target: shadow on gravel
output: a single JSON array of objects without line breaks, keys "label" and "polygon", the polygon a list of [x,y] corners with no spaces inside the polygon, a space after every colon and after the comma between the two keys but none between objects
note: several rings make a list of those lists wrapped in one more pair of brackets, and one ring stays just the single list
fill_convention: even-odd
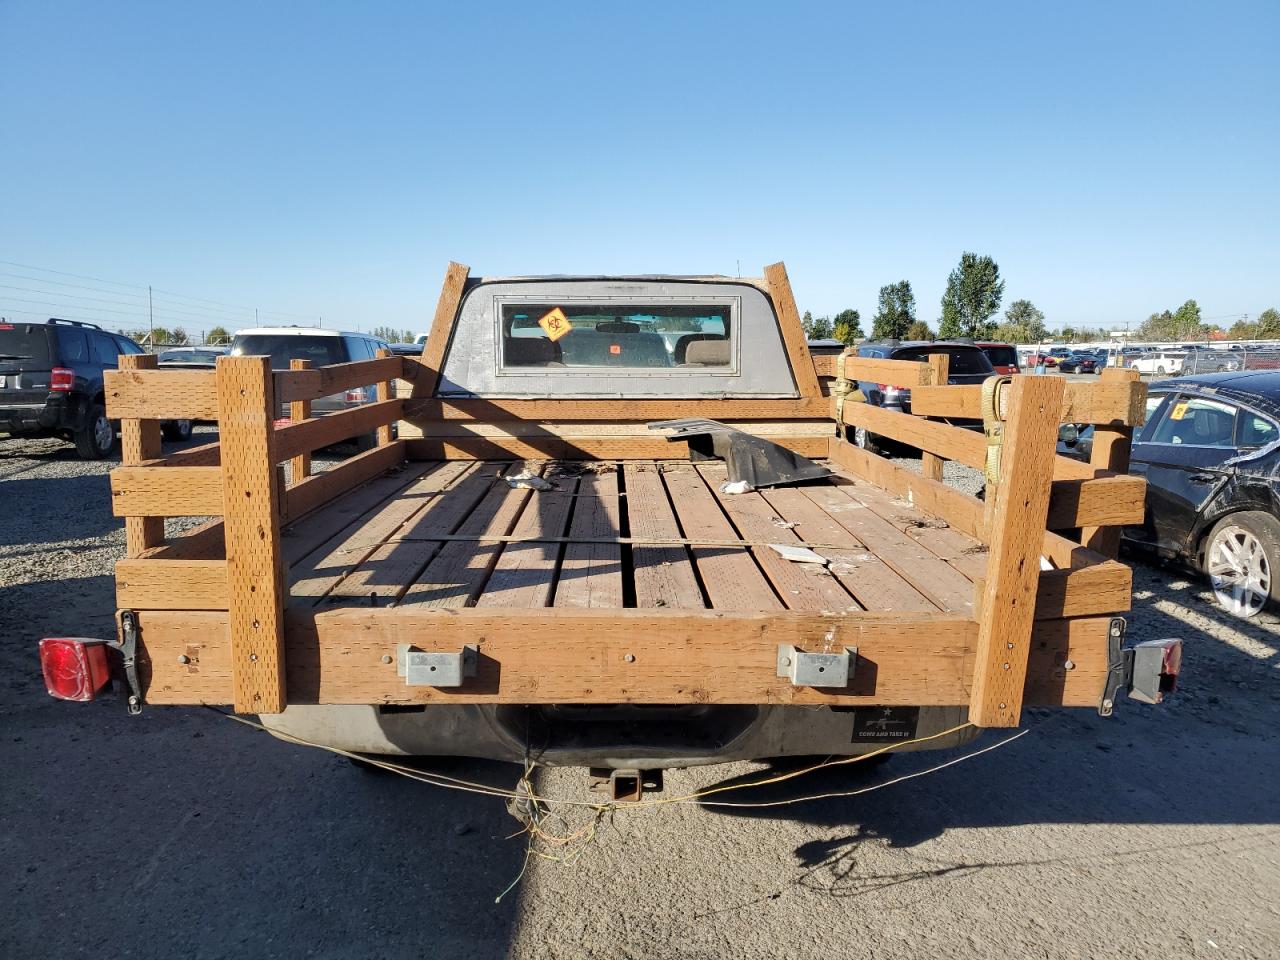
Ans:
[{"label": "shadow on gravel", "polygon": [[[967,762],[898,783],[890,783],[1003,740],[1014,731],[988,731],[970,745],[950,751],[903,754],[878,767],[861,762],[823,770],[782,783],[713,797],[742,806],[706,806],[709,811],[734,816],[789,819],[831,828],[850,827],[853,832],[839,840],[804,845],[795,851],[803,868],[821,867],[829,875],[857,844],[873,838],[895,847],[910,847],[955,829],[1046,823],[1095,824],[1229,824],[1268,826],[1280,824],[1280,721],[1280,637],[1274,624],[1224,622],[1224,615],[1200,599],[1200,583],[1161,587],[1161,595],[1189,608],[1186,620],[1158,610],[1153,599],[1134,600],[1130,640],[1179,635],[1186,640],[1181,687],[1174,699],[1156,707],[1125,700],[1108,720],[1089,710],[1029,709],[1023,716],[1028,735]],[[744,785],[805,764],[795,761],[714,785]],[[871,789],[859,796],[829,797],[773,807],[750,805]],[[1198,614],[1213,619],[1216,636],[1191,624]]]}]

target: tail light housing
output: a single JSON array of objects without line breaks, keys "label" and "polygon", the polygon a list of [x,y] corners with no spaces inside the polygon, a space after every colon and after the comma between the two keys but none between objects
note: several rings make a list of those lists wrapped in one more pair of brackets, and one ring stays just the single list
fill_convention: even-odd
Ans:
[{"label": "tail light housing", "polygon": [[74,388],[75,375],[74,370],[68,368],[54,367],[51,371],[50,390],[57,392],[69,392]]},{"label": "tail light housing", "polygon": [[86,638],[45,638],[39,641],[40,661],[47,691],[52,696],[59,699],[83,702],[93,700],[97,693],[111,680],[106,641]]},{"label": "tail light housing", "polygon": [[363,386],[345,391],[345,402],[352,403],[361,404],[367,401],[367,390]]}]

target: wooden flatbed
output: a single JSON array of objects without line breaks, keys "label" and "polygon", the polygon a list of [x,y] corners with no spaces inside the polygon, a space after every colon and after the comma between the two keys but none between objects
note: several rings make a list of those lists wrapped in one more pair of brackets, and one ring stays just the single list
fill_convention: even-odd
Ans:
[{"label": "wooden flatbed", "polygon": [[[987,437],[933,418],[981,416],[980,388],[947,386],[945,356],[926,363],[809,358],[782,265],[751,284],[768,295],[795,384],[793,397],[646,400],[442,396],[441,374],[467,283],[466,268],[451,265],[423,358],[390,356],[331,367],[271,371],[266,358],[224,357],[215,372],[150,370],[147,357],[131,358],[108,381],[108,413],[121,419],[126,463],[111,476],[116,513],[126,517],[129,557],[118,565],[118,607],[138,624],[143,696],[146,702],[231,704],[241,712],[276,713],[293,704],[782,704],[963,706],[979,726],[1014,726],[1024,704],[1097,706],[1103,690],[1114,618],[1130,607],[1130,573],[1114,558],[1119,525],[1142,521],[1144,483],[1124,475],[1131,427],[1141,421],[1145,388],[1125,371],[1107,371],[1097,385],[1067,385],[1058,377],[1014,377],[998,424],[1000,467],[989,471]],[[819,460],[834,471],[826,480],[732,494],[722,492],[726,463],[690,460],[688,448],[645,429],[646,420],[712,415]],[[408,685],[398,670],[399,647],[429,651],[478,650],[477,670],[459,686]],[[845,687],[798,685],[776,668],[780,644],[804,651],[851,651],[857,665]],[[218,419],[220,443],[159,458],[159,422],[174,417]],[[914,416],[842,399],[858,378],[903,384],[915,390]],[[925,450],[920,474],[849,443],[843,429],[858,426]],[[323,472],[312,470],[311,451],[376,427],[380,445]],[[309,401],[369,382],[378,383],[378,403],[323,417],[310,417]],[[1054,454],[1059,422],[1097,423],[1092,464]],[[985,502],[940,482],[945,459],[989,472]],[[165,516],[212,517],[192,532],[165,540]],[[787,561],[773,544],[811,547],[824,564]],[[546,491],[508,482],[521,473],[549,481]],[[291,410],[291,423],[274,422],[281,403]]]}]

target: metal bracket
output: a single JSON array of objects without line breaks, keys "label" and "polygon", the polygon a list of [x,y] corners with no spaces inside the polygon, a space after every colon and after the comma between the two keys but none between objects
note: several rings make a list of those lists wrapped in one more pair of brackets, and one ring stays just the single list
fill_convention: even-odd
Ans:
[{"label": "metal bracket", "polygon": [[1112,618],[1108,635],[1108,665],[1104,688],[1098,711],[1101,716],[1108,717],[1113,714],[1115,702],[1121,692],[1127,693],[1130,698],[1151,704],[1161,703],[1165,695],[1175,692],[1177,677],[1180,671],[1182,639],[1173,638],[1145,641],[1128,648],[1122,647],[1126,625],[1124,618]]},{"label": "metal bracket", "polygon": [[847,686],[853,674],[857,653],[857,647],[845,647],[839,652],[805,652],[790,644],[779,644],[777,656],[777,676],[788,678],[794,686],[841,688]]},{"label": "metal bracket", "polygon": [[123,610],[120,615],[120,638],[106,641],[107,645],[121,654],[124,682],[123,692],[129,715],[141,715],[143,705],[141,684],[137,667],[138,628],[136,614],[131,610]]},{"label": "metal bracket", "polygon": [[454,652],[431,652],[421,651],[408,644],[398,644],[397,649],[397,675],[404,677],[407,685],[421,685],[444,688],[453,688],[462,686],[465,679],[475,676],[478,659],[478,645],[466,644],[461,650]]}]

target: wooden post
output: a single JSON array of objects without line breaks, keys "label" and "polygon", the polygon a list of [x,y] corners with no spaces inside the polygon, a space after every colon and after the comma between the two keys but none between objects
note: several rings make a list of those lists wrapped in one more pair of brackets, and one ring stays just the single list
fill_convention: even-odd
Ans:
[{"label": "wooden post", "polygon": [[[1090,459],[1091,466],[1122,474],[1129,471],[1133,426],[1095,424]],[[1083,527],[1080,542],[1097,552],[1114,559],[1118,555],[1122,526]],[[1106,367],[1100,376],[1100,381],[1105,383],[1126,382],[1140,382],[1140,371],[1126,368]]]},{"label": "wooden post", "polygon": [[421,356],[412,394],[414,398],[432,397],[438,382],[440,370],[469,275],[469,266],[450,261],[447,269],[431,328]]},{"label": "wooden post", "polygon": [[[121,420],[121,454],[122,465],[133,465],[162,456],[162,434],[160,421],[152,419],[144,420],[129,418]],[[126,549],[128,557],[138,557],[144,550],[162,545],[164,541],[164,517],[125,517]],[[154,354],[123,354],[119,359],[119,369],[124,370],[155,370],[159,361]]]},{"label": "wooden post", "polygon": [[780,262],[766,267],[763,272],[777,316],[783,341],[791,363],[792,371],[800,397],[805,398],[821,397],[822,393],[808,348],[806,337],[785,266]]},{"label": "wooden post", "polygon": [[[928,356],[930,384],[934,386],[947,386],[949,377],[949,355],[945,353],[935,353]],[[943,481],[944,459],[934,454],[927,452],[922,452],[922,475],[930,480]]]},{"label": "wooden post", "polygon": [[994,496],[986,581],[977,609],[981,611],[969,710],[969,721],[981,727],[1013,727],[1019,724],[1030,649],[1031,634],[1064,387],[1062,377],[1014,377],[1011,385],[1000,470],[1000,482]]},{"label": "wooden post", "polygon": [[280,532],[280,500],[276,477],[274,449],[274,386],[269,357],[219,357],[217,375],[229,605],[229,626],[235,711],[242,713],[279,713],[286,704],[283,615],[284,595]]},{"label": "wooden post", "polygon": [[[390,380],[385,380],[377,383],[377,398],[379,402],[394,399],[394,383]],[[388,446],[392,441],[392,425],[388,423],[378,426],[377,431],[377,446]],[[376,353],[377,358],[384,358],[393,356],[393,352],[386,348],[381,348]]]},{"label": "wooden post", "polygon": [[[291,459],[291,483],[296,484],[311,474],[311,452],[305,452]],[[290,419],[294,424],[310,418],[311,414],[311,400],[293,400],[290,405]],[[290,370],[305,370],[312,368],[312,361],[304,359],[293,359],[290,363]]]}]

